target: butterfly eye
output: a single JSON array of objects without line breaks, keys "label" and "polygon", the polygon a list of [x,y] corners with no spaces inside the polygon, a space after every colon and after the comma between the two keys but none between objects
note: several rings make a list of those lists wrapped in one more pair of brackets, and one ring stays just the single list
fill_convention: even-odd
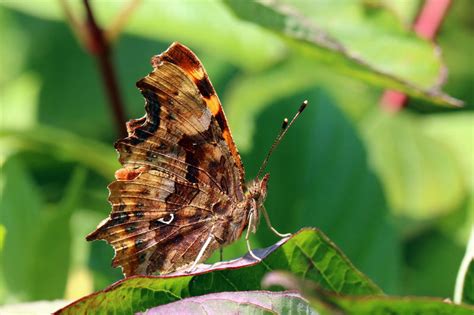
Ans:
[{"label": "butterfly eye", "polygon": [[169,214],[169,216],[162,218],[158,219],[159,222],[169,225],[174,219],[174,214],[170,213],[172,214]]}]

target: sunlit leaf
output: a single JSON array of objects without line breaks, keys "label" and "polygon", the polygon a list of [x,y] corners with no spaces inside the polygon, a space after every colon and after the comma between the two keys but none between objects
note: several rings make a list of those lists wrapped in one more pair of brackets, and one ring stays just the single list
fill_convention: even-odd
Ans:
[{"label": "sunlit leaf", "polygon": [[426,99],[437,104],[447,106],[460,106],[462,102],[447,95],[439,90],[439,75],[443,68],[433,45],[398,26],[393,16],[387,11],[380,8],[365,6],[358,1],[339,3],[333,2],[325,4],[303,1],[283,3],[258,1],[242,1],[228,0],[226,2],[236,15],[245,20],[258,24],[291,40],[307,55],[324,62],[345,73],[379,86],[399,90],[415,97]]},{"label": "sunlit leaf", "polygon": [[[51,209],[43,211],[40,222],[37,222],[41,228],[34,240],[34,251],[31,255],[31,259],[36,262],[31,266],[30,280],[31,290],[30,295],[32,299],[55,299],[63,297],[66,286],[71,260],[71,215],[77,208],[78,203],[82,195],[82,191],[86,177],[85,169],[81,168],[77,168],[71,176],[70,180],[66,188],[61,202]],[[47,253],[46,257],[41,258],[44,254]]]},{"label": "sunlit leaf", "polygon": [[8,232],[5,239],[5,246],[2,252],[2,264],[5,281],[10,294],[25,300],[34,299],[53,299],[62,297],[66,284],[69,265],[70,245],[70,215],[76,205],[84,179],[83,170],[74,174],[64,194],[64,202],[60,203],[55,209],[46,208],[39,196],[38,189],[24,169],[20,161],[13,156],[2,166],[2,187],[0,203],[1,220]]},{"label": "sunlit leaf", "polygon": [[455,210],[465,197],[465,186],[459,162],[462,156],[457,157],[454,151],[447,150],[448,145],[442,142],[439,137],[427,134],[422,127],[423,122],[422,118],[408,113],[401,113],[394,115],[377,111],[364,124],[364,135],[370,149],[372,163],[384,184],[387,193],[387,197],[396,214],[413,219],[431,219],[439,217]]},{"label": "sunlit leaf", "polygon": [[453,154],[461,169],[463,180],[470,189],[474,192],[474,165],[473,152],[474,134],[473,130],[474,120],[474,113],[466,111],[458,113],[451,113],[444,115],[431,115],[419,120],[421,124],[421,131],[439,142],[442,149],[449,149]]},{"label": "sunlit leaf", "polygon": [[20,161],[12,158],[8,160],[1,166],[0,179],[1,183],[0,202],[0,223],[5,226],[8,233],[5,238],[1,259],[2,259],[3,275],[10,294],[14,294],[22,298],[28,297],[31,287],[30,274],[31,268],[34,264],[36,258],[33,254],[35,250],[34,244],[34,240],[39,230],[40,212],[43,205],[40,195],[32,180],[24,168]]}]

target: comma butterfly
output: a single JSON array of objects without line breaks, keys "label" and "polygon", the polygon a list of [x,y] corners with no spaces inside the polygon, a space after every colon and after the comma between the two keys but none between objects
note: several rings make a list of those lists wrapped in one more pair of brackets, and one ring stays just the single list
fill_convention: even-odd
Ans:
[{"label": "comma butterfly", "polygon": [[[116,142],[115,147],[119,153],[119,161],[124,166],[115,173],[116,180],[109,185],[112,210],[108,218],[98,225],[96,230],[87,236],[88,241],[103,239],[110,243],[116,251],[112,266],[121,266],[125,276],[140,274],[168,273],[191,266],[191,271],[196,264],[205,260],[217,249],[237,240],[247,227],[246,239],[250,254],[257,259],[251,250],[248,241],[249,231],[255,232],[261,212],[272,230],[281,237],[285,237],[272,228],[263,204],[267,191],[268,174],[246,185],[244,181],[244,170],[240,156],[232,138],[222,106],[200,61],[192,51],[178,43],[173,43],[165,52],[152,58],[153,72],[136,83],[145,99],[146,116],[127,122],[128,137]],[[285,119],[282,130],[265,160],[259,173],[264,169],[270,154],[281,139],[290,125],[306,106],[306,100],[291,122]]]}]

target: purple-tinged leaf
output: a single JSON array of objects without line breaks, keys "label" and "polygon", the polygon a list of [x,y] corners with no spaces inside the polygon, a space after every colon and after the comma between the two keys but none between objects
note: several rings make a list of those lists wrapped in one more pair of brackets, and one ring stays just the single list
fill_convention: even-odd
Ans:
[{"label": "purple-tinged leaf", "polygon": [[270,313],[281,314],[318,314],[309,306],[308,302],[297,293],[288,291],[284,292],[258,291],[247,291],[243,292],[226,292],[216,293],[195,297],[186,298],[182,300],[156,307],[139,314],[156,315],[182,314],[211,315],[217,315],[233,313],[256,314],[266,314]]}]

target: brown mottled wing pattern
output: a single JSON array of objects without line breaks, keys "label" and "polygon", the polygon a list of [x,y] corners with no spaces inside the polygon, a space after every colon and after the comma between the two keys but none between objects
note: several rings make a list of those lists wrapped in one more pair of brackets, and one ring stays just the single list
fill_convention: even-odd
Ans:
[{"label": "brown mottled wing pattern", "polygon": [[193,262],[211,232],[216,236],[212,241],[203,256],[202,261],[223,244],[232,241],[241,234],[246,222],[232,222],[238,229],[221,229],[221,231],[232,231],[232,235],[214,234],[213,230],[216,224],[232,223],[221,219],[244,198],[243,187],[244,174],[240,157],[234,144],[220,103],[201,63],[189,49],[178,43],[173,43],[166,52],[151,59],[155,71],[136,83],[145,98],[146,116],[127,123],[128,137],[117,141],[116,146],[123,169],[116,171],[116,180],[109,185],[112,213],[99,226],[97,230],[88,235],[87,240],[104,239],[114,247],[116,253],[112,266],[121,266],[126,276],[137,274],[167,273],[188,265]]}]

